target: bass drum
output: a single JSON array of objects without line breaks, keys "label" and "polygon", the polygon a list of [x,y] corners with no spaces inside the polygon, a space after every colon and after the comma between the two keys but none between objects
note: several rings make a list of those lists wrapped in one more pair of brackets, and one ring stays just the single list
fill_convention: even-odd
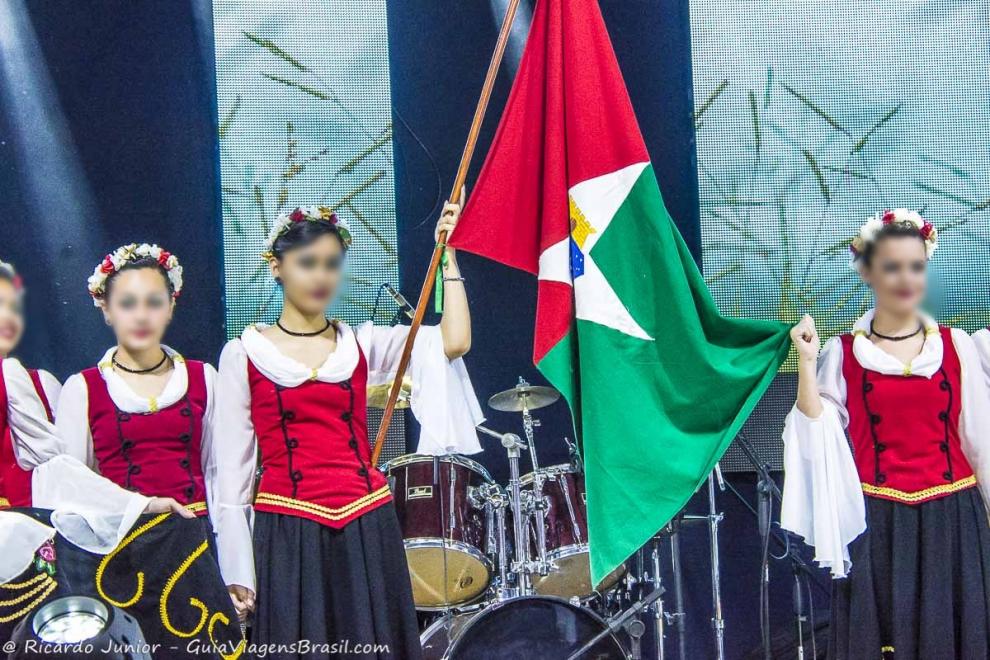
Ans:
[{"label": "bass drum", "polygon": [[419,637],[423,652],[423,660],[442,660],[450,647],[452,642],[466,626],[481,610],[480,605],[471,611],[462,611],[445,614],[432,623]]},{"label": "bass drum", "polygon": [[[444,660],[533,660],[564,660],[609,628],[604,621],[591,611],[554,597],[527,596],[497,603],[475,615],[455,638]],[[610,633],[582,656],[582,660],[626,660],[627,653],[614,635]]]}]

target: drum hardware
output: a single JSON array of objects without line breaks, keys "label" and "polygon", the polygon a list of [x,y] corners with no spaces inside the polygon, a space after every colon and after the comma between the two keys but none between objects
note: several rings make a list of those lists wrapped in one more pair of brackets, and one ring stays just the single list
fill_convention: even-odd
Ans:
[{"label": "drum hardware", "polygon": [[642,612],[648,608],[663,595],[665,589],[661,588],[654,589],[651,593],[635,602],[631,607],[618,616],[608,621],[608,628],[600,633],[575,652],[568,656],[566,660],[578,660],[597,645],[600,641],[609,635],[617,633],[620,629],[625,631],[632,641],[632,660],[642,660],[640,640],[645,630],[639,616]]},{"label": "drum hardware", "polygon": [[489,398],[488,404],[492,409],[502,412],[522,412],[524,408],[533,411],[550,405],[561,399],[558,391],[551,387],[531,385],[520,377],[519,382],[514,388],[497,393]]}]

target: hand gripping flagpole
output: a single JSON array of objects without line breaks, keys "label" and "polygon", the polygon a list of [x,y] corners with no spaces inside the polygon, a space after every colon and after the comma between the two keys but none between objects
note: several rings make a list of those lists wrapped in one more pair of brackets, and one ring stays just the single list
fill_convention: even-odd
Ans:
[{"label": "hand gripping flagpole", "polygon": [[[415,338],[422,323],[446,245],[447,232],[443,231],[439,235],[416,307],[412,322],[389,394],[372,455],[372,464],[377,466],[398,398],[404,376],[410,360]],[[460,202],[461,191],[464,184],[500,65],[504,54],[520,0],[510,0],[490,63],[452,188],[449,201],[455,204]]]}]

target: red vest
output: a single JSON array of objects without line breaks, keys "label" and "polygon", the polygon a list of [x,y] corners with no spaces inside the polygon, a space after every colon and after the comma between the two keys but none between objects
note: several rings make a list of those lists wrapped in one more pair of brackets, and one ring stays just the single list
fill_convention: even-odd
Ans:
[{"label": "red vest", "polygon": [[385,476],[371,464],[371,450],[367,435],[366,387],[367,363],[362,352],[351,379],[338,383],[329,383],[312,380],[292,388],[282,387],[267,378],[248,360],[248,373],[251,395],[251,415],[259,445],[261,478],[255,504],[256,510],[303,517],[333,528],[340,528],[362,515],[390,501],[391,495]]},{"label": "red vest", "polygon": [[187,361],[188,385],[185,396],[166,408],[145,414],[124,412],[118,409],[111,398],[105,381],[98,368],[91,368],[81,372],[87,384],[89,400],[89,421],[94,451],[101,474],[120,486],[147,496],[171,497],[200,515],[206,514],[206,498],[201,458],[203,420],[208,402],[203,362]]},{"label": "red vest", "polygon": [[847,386],[847,407],[849,414],[849,431],[856,463],[864,491],[867,495],[913,504],[926,502],[976,485],[975,474],[962,451],[959,433],[961,389],[961,368],[949,328],[940,328],[944,348],[941,368],[930,378],[913,375],[888,375],[865,369],[856,360],[853,350],[853,335],[843,335],[843,373]]},{"label": "red vest", "polygon": [[[11,507],[31,507],[31,487],[32,471],[21,468],[17,461],[14,449],[12,433],[9,426],[8,403],[4,379],[0,376],[0,509]],[[39,372],[32,369],[28,372],[45,409],[49,422],[53,421],[51,406],[43,387]]]}]

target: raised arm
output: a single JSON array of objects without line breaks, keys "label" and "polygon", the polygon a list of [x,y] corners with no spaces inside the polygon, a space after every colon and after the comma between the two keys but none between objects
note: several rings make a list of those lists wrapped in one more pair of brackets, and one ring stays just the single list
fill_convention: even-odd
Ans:
[{"label": "raised arm", "polygon": [[[470,349],[472,339],[470,315],[464,280],[457,263],[456,250],[447,247],[441,274],[444,288],[444,307],[441,324],[444,351],[449,361],[465,355]],[[448,202],[445,205],[436,229],[437,236],[442,231],[446,231],[449,237],[456,227],[462,208],[461,204],[452,204]],[[461,203],[463,204],[465,196],[462,192]]]},{"label": "raised arm", "polygon": [[791,337],[798,353],[798,385],[796,403],[798,410],[809,418],[816,419],[822,415],[823,407],[818,384],[818,360],[821,344],[814,320],[811,316],[805,315],[802,319],[791,331]]}]

